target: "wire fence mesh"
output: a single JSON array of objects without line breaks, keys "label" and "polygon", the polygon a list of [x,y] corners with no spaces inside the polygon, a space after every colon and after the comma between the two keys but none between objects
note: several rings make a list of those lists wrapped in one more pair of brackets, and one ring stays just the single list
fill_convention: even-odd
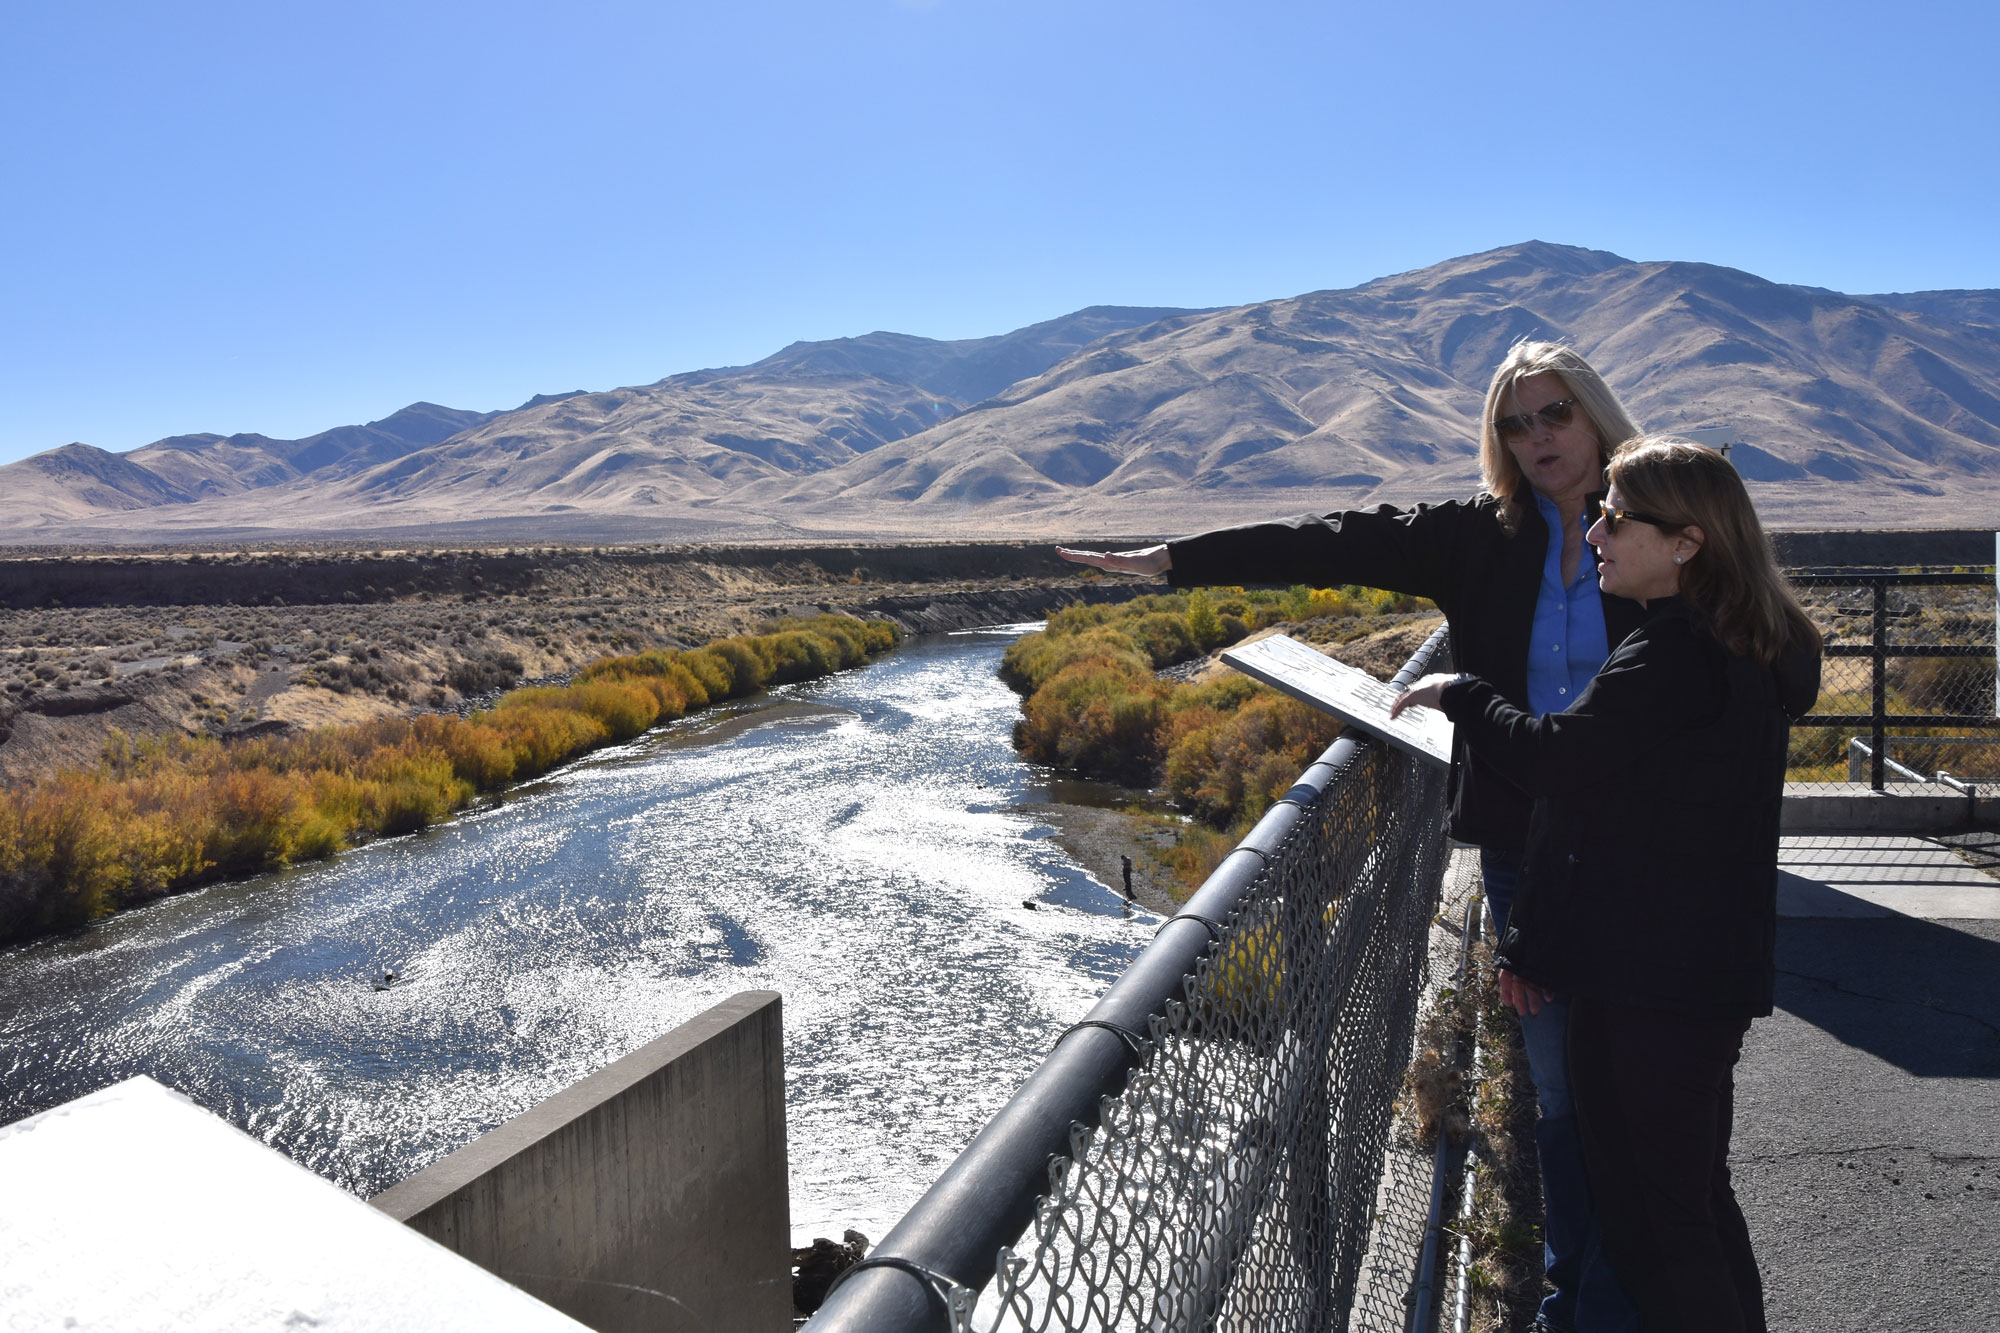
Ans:
[{"label": "wire fence mesh", "polygon": [[1940,770],[1969,781],[2000,782],[2000,726],[1995,714],[1997,624],[1993,575],[1806,576],[1794,580],[1803,604],[1828,638],[1819,701],[1792,732],[1789,779],[1793,781],[1871,781],[1878,725],[1887,781],[1932,780]]},{"label": "wire fence mesh", "polygon": [[1070,1160],[1051,1164],[1051,1187],[1021,1243],[1000,1253],[991,1328],[1009,1330],[1212,1329],[1400,1330],[1427,1198],[1428,1157],[1395,1150],[1396,1099],[1411,1052],[1445,857],[1443,772],[1379,746],[1367,746],[1279,847],[1166,1013],[1154,1020],[1145,1056],[1120,1095],[1105,1100],[1096,1130],[1075,1132]]},{"label": "wire fence mesh", "polygon": [[[1450,1117],[1466,1110],[1464,1086],[1430,1111],[1428,1125],[1422,1100],[1406,1082],[1385,1156],[1369,1250],[1357,1291],[1353,1329],[1431,1333],[1431,1329],[1412,1322],[1419,1306],[1418,1290],[1428,1279],[1435,1319],[1450,1307],[1449,1292],[1466,1280],[1458,1267],[1450,1227],[1459,1210],[1458,1183],[1464,1143],[1449,1144],[1437,1218],[1430,1217],[1428,1207],[1438,1176],[1437,1135],[1448,1132]],[[1436,1017],[1447,1040],[1435,1050],[1444,1065],[1454,1065],[1449,989],[1462,984],[1467,958],[1463,922],[1482,889],[1477,848],[1453,844],[1444,870],[1438,906],[1432,920],[1416,1021],[1419,1055],[1427,1044],[1423,1036]],[[1432,1223],[1440,1228],[1433,1268],[1427,1273],[1417,1268]]]}]

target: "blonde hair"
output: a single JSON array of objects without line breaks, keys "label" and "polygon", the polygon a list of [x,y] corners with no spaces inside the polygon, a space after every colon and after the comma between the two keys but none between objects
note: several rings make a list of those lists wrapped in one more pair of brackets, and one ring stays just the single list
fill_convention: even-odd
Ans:
[{"label": "blonde hair", "polygon": [[1608,467],[1610,479],[1625,506],[1674,525],[1700,527],[1703,539],[1698,554],[1680,570],[1680,596],[1728,649],[1774,667],[1792,644],[1819,646],[1820,636],[1780,572],[1740,476],[1720,453],[1674,437],[1657,435],[1634,439],[1621,448]]},{"label": "blonde hair", "polygon": [[1481,426],[1480,457],[1483,484],[1488,492],[1503,501],[1501,523],[1510,534],[1533,502],[1531,488],[1510,448],[1498,438],[1494,422],[1506,414],[1519,380],[1548,373],[1559,378],[1582,411],[1598,440],[1601,462],[1606,464],[1623,443],[1641,433],[1611,388],[1580,354],[1558,342],[1521,340],[1513,344],[1494,373],[1487,392]]}]

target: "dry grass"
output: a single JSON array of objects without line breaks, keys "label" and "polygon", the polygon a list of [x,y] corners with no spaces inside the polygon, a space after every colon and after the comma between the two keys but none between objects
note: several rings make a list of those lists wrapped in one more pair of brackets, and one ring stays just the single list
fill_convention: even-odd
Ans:
[{"label": "dry grass", "polygon": [[1465,1229],[1471,1243],[1471,1328],[1478,1333],[1499,1333],[1529,1325],[1545,1290],[1541,1233],[1542,1203],[1538,1160],[1535,1147],[1536,1099],[1515,1017],[1500,1000],[1489,944],[1476,944],[1468,1004],[1478,1025],[1479,1049],[1469,1107],[1476,1163],[1473,1204]]},{"label": "dry grass", "polygon": [[[1892,743],[1890,755],[1926,773],[1940,767],[1975,776],[2000,775],[2000,733],[1963,726],[1897,727],[1895,714],[1942,713],[1991,718],[1994,711],[1994,663],[1991,656],[1945,658],[1890,658],[1883,673],[1890,740],[1983,735],[1992,738],[1992,744],[1944,747]],[[1948,645],[1992,649],[1995,631],[1994,594],[1991,586],[1910,586],[1888,589],[1888,645]],[[1813,726],[1809,719],[1792,730],[1787,778],[1792,782],[1848,781],[1847,740],[1867,727]],[[1826,587],[1802,589],[1801,597],[1830,644],[1865,645],[1873,641],[1872,596],[1868,588]],[[1823,662],[1821,691],[1815,713],[1867,715],[1872,711],[1872,664],[1868,658],[1828,657]]]}]

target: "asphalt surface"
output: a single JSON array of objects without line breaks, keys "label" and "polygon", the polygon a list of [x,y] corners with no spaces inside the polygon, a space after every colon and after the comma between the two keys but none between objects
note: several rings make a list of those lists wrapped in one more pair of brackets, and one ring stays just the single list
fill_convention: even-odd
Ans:
[{"label": "asphalt surface", "polygon": [[1753,1025],[1738,1072],[1732,1170],[1764,1274],[1769,1328],[1786,1333],[1842,1333],[1846,1330],[1957,1331],[2000,1327],[2000,878],[1978,867],[1996,859],[1913,838],[1786,839],[1775,1015]]}]

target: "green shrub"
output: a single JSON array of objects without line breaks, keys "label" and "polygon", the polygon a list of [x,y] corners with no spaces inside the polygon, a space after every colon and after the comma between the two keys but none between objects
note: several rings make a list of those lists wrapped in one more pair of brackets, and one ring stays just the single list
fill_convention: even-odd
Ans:
[{"label": "green shrub", "polygon": [[729,682],[725,692],[727,697],[737,697],[753,693],[764,685],[768,678],[769,666],[755,646],[741,638],[727,638],[710,644],[700,651],[710,654],[723,664]]},{"label": "green shrub", "polygon": [[1222,643],[1225,633],[1221,619],[1206,590],[1197,588],[1190,593],[1186,621],[1187,634],[1193,645],[1201,652],[1210,652]]},{"label": "green shrub", "polygon": [[706,701],[711,703],[726,700],[734,695],[734,674],[727,660],[704,648],[681,653],[679,663],[696,680]]},{"label": "green shrub", "polygon": [[817,678],[839,669],[842,648],[838,642],[820,635],[802,631],[786,631],[760,637],[756,640],[759,658],[763,661],[767,683],[781,684]]}]

